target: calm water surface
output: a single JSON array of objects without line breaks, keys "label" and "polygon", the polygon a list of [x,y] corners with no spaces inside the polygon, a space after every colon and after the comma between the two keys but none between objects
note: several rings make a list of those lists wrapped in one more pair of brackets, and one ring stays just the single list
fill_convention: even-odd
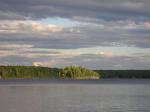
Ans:
[{"label": "calm water surface", "polygon": [[17,80],[0,80],[0,112],[150,112],[150,80],[133,80],[135,79],[129,80],[119,80],[109,80],[93,81],[87,80],[89,81],[81,81],[63,80],[59,81],[59,80],[52,81],[46,80],[35,80],[37,81],[27,80],[23,81]]}]

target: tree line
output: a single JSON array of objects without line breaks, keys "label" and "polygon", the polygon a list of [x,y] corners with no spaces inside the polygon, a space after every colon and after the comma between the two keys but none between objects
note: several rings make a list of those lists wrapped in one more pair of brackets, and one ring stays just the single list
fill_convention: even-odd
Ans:
[{"label": "tree line", "polygon": [[57,79],[55,78],[62,79],[91,79],[108,78],[150,78],[150,70],[94,70],[94,71],[83,67],[73,66],[65,67],[64,69],[52,68],[44,67],[26,66],[0,66],[0,77],[1,79],[16,78],[44,78]]},{"label": "tree line", "polygon": [[23,78],[27,79],[34,78],[44,78],[57,79],[55,78],[62,79],[97,79],[99,78],[99,74],[93,71],[82,67],[72,66],[66,67],[63,69],[52,68],[44,67],[27,66],[0,66],[0,78],[4,79],[13,78]]},{"label": "tree line", "polygon": [[100,74],[101,78],[150,78],[150,70],[95,70],[96,72]]},{"label": "tree line", "polygon": [[24,78],[28,79],[29,78],[57,78],[59,77],[59,73],[60,69],[54,68],[41,67],[27,66],[0,66],[0,78],[4,79],[11,78]]}]

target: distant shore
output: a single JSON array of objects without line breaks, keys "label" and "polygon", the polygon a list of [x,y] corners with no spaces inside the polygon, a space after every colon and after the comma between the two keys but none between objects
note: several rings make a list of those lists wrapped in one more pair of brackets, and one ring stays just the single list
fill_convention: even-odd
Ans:
[{"label": "distant shore", "polygon": [[92,80],[84,80],[68,79],[0,79],[0,85],[7,84],[150,84],[150,79],[108,79]]},{"label": "distant shore", "polygon": [[[150,79],[150,70],[91,70],[89,73],[89,70],[84,68],[81,69],[84,69],[80,71],[85,71],[84,74],[79,71],[77,67],[77,69],[73,69],[74,71],[70,71],[70,69],[69,67],[68,71],[63,71],[63,69],[53,68],[44,67],[26,66],[0,66],[0,79],[19,79],[35,79],[52,79],[83,79],[81,80],[87,79],[111,79],[109,78],[114,79],[112,78],[117,79]],[[92,74],[93,72],[94,74],[94,75]],[[80,66],[79,68],[81,68]],[[78,72],[76,72],[77,70]],[[72,67],[71,69],[72,70]],[[95,77],[96,75],[96,78]]]}]

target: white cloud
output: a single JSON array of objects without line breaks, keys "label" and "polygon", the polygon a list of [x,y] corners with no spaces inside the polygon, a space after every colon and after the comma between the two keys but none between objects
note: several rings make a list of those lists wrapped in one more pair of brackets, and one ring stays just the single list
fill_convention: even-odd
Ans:
[{"label": "white cloud", "polygon": [[32,65],[35,66],[48,67],[58,67],[56,65],[61,63],[66,64],[64,63],[69,64],[66,60],[60,59],[54,60],[56,59],[49,59],[51,60],[43,61],[36,61],[32,62]]},{"label": "white cloud", "polygon": [[112,52],[106,52],[100,51],[102,52],[96,53],[101,56],[110,58],[114,56]]},{"label": "white cloud", "polygon": [[43,66],[44,65],[40,62],[34,62],[33,61],[32,66],[37,66],[35,67],[39,66]]},{"label": "white cloud", "polygon": [[34,46],[35,45],[25,44],[0,44],[0,49],[5,49],[3,48],[8,49],[13,49],[17,48],[15,49],[20,48],[18,49],[24,48],[22,49],[29,48],[33,48]]},{"label": "white cloud", "polygon": [[28,20],[22,21],[24,20],[12,20],[14,21],[6,20],[1,20],[0,23],[0,33],[5,34],[28,34],[30,33],[33,34],[31,33],[36,34],[47,35],[51,33],[58,32],[62,31],[62,27],[51,24],[47,24],[47,25],[39,23],[35,21]]}]

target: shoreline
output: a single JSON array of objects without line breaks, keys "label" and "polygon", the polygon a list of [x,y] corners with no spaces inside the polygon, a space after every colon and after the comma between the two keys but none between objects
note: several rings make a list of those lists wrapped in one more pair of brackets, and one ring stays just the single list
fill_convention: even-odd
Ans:
[{"label": "shoreline", "polygon": [[150,84],[150,79],[116,79],[112,78],[114,79],[108,78],[110,79],[101,79],[97,80],[96,78],[96,80],[92,79],[84,79],[80,80],[76,79],[0,79],[0,85],[7,84]]}]

